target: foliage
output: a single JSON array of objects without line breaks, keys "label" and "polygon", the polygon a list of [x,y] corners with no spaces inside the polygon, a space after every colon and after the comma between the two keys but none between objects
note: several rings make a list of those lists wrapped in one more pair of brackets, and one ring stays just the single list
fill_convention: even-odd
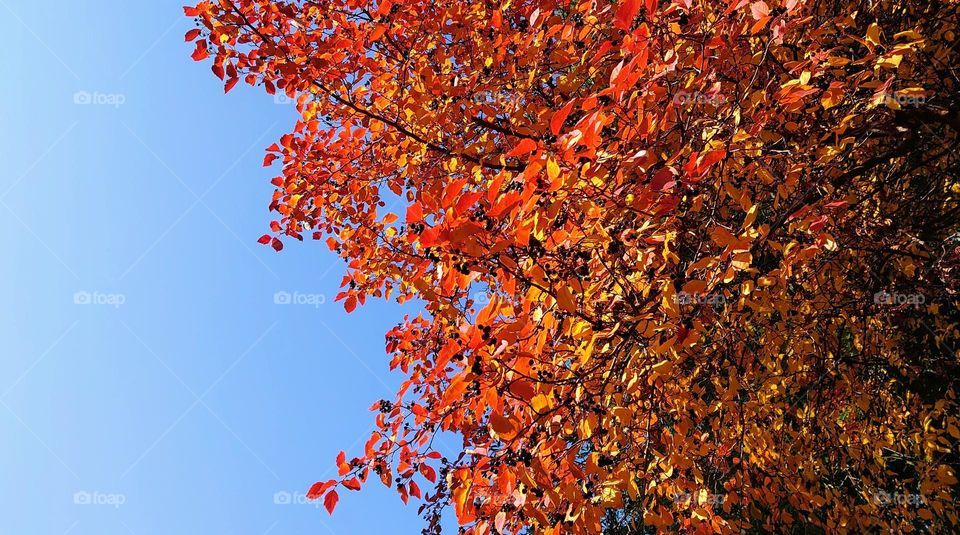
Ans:
[{"label": "foliage", "polygon": [[[199,24],[187,37],[229,90],[240,80],[295,99],[301,116],[292,132],[270,148],[265,163],[283,162],[271,206],[279,215],[261,241],[282,248],[281,237],[322,239],[349,263],[340,296],[348,313],[371,297],[423,302],[426,311],[388,332],[386,350],[406,379],[396,398],[375,404],[377,428],[358,457],[338,457],[339,477],[310,489],[332,511],[343,489],[357,490],[372,478],[422,501],[428,532],[439,533],[439,512],[451,504],[465,533],[643,533],[662,528],[675,533],[949,531],[958,529],[958,331],[960,87],[957,0],[785,0],[763,1],[677,0],[404,0],[216,0],[185,9]],[[442,458],[432,443],[439,432],[453,432],[464,441],[456,458]]]}]

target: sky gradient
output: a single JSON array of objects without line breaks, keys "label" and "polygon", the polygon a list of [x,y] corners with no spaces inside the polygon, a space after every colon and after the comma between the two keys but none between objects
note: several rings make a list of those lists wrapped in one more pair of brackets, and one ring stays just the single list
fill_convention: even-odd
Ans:
[{"label": "sky gradient", "polygon": [[0,0],[0,17],[6,22],[0,61],[8,81],[0,86],[1,154],[7,170],[0,179],[0,224],[7,253],[0,260],[4,358],[0,359],[0,427],[3,439],[0,533],[63,534],[419,534],[416,506],[404,507],[395,493],[377,484],[342,496],[334,517],[302,496],[314,481],[333,477],[336,452],[358,453],[373,421],[370,404],[391,395],[401,378],[388,372],[383,335],[405,312],[395,304],[372,301],[349,316],[333,301],[344,266],[321,242],[289,243],[281,255],[255,241],[268,229],[272,171],[261,166],[265,148],[290,129],[296,117],[293,105],[241,84],[227,96],[206,63],[194,63],[182,35],[193,25],[182,13],[183,0],[52,2]]}]

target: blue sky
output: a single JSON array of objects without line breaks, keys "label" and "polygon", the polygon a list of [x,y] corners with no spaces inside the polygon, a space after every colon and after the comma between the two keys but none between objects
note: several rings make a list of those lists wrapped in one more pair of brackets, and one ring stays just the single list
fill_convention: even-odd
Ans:
[{"label": "blue sky", "polygon": [[[302,494],[315,480],[332,477],[336,452],[358,453],[373,421],[368,408],[376,399],[389,397],[401,378],[388,372],[382,335],[404,312],[393,303],[370,302],[349,316],[333,301],[344,265],[319,242],[289,243],[281,255],[255,241],[268,228],[271,171],[261,167],[264,149],[289,129],[296,117],[293,106],[241,84],[227,96],[206,63],[194,63],[182,35],[193,25],[182,13],[183,0],[130,0],[53,1],[0,0],[3,83],[0,87],[0,151],[6,171],[0,177],[0,231],[6,251],[0,258],[0,329],[5,352],[0,362],[0,448],[0,532],[41,534],[351,534],[420,533],[415,506],[404,507],[395,493],[377,485],[343,496],[332,518],[316,503],[303,503]],[[276,293],[285,292],[308,304],[275,304]]]}]

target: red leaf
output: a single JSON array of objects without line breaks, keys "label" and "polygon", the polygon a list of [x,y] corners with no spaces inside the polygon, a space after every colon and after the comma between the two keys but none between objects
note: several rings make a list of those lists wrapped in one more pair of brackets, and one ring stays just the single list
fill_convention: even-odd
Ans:
[{"label": "red leaf", "polygon": [[467,193],[460,197],[455,207],[455,211],[458,215],[462,214],[471,207],[483,196],[483,192],[474,192],[470,193]]},{"label": "red leaf", "polygon": [[672,168],[664,168],[657,172],[654,176],[651,182],[651,188],[656,191],[665,191],[673,188],[676,183],[674,179],[674,172]]},{"label": "red leaf", "polygon": [[191,30],[186,33],[184,38],[186,42],[189,42],[194,40],[200,35],[201,31],[200,29],[196,28]]},{"label": "red leaf", "polygon": [[306,497],[311,500],[315,500],[321,496],[325,490],[336,482],[330,481],[325,482],[317,482],[313,484],[307,493]]},{"label": "red leaf", "polygon": [[702,157],[702,160],[698,166],[696,171],[698,175],[702,174],[712,165],[720,161],[726,157],[726,151],[723,149],[718,149],[708,153]]},{"label": "red leaf", "polygon": [[269,234],[265,234],[259,238],[258,241],[261,244],[269,244],[272,238]]},{"label": "red leaf", "polygon": [[276,154],[267,154],[264,159],[263,163],[264,167],[268,167],[272,165],[272,163],[280,156]]},{"label": "red leaf", "polygon": [[826,208],[834,209],[839,208],[845,207],[849,204],[848,202],[844,200],[839,200],[841,201],[837,201],[831,202],[825,205]]},{"label": "red leaf", "polygon": [[641,6],[641,0],[625,0],[620,5],[615,15],[616,19],[615,26],[620,29],[625,30],[629,30]]},{"label": "red leaf", "polygon": [[813,221],[810,225],[810,230],[814,231],[818,231],[822,229],[828,221],[827,216],[823,215]]},{"label": "red leaf", "polygon": [[433,484],[436,480],[436,473],[434,469],[426,464],[420,464],[420,470],[421,474],[429,481]]},{"label": "red leaf", "polygon": [[420,236],[420,241],[422,246],[427,247],[431,247],[437,243],[439,239],[440,235],[439,229],[436,227],[432,227],[425,230]]},{"label": "red leaf", "polygon": [[558,135],[566,119],[572,110],[575,101],[571,101],[552,116],[550,124],[551,130],[554,135]]},{"label": "red leaf", "polygon": [[406,222],[407,224],[420,222],[423,218],[423,212],[422,208],[419,203],[415,203],[407,207],[406,216]]},{"label": "red leaf", "polygon": [[355,310],[357,305],[357,301],[356,297],[351,295],[351,296],[347,298],[344,304],[344,307],[347,313],[351,313]]},{"label": "red leaf", "polygon": [[355,477],[348,480],[343,481],[342,484],[345,488],[347,488],[351,490],[358,491],[361,489],[361,485],[358,479]]},{"label": "red leaf", "polygon": [[510,151],[505,156],[510,157],[528,154],[537,150],[537,143],[533,140],[529,138],[524,138]]},{"label": "red leaf", "polygon": [[328,512],[331,516],[333,512],[339,499],[339,496],[335,490],[331,490],[324,499],[324,506]]},{"label": "red leaf", "polygon": [[195,7],[188,6],[184,6],[183,9],[186,16],[190,17],[194,17],[199,15],[200,14],[200,10]]},{"label": "red leaf", "polygon": [[199,40],[196,44],[196,48],[191,57],[196,61],[201,61],[209,57],[209,54],[206,48],[207,44],[205,40]]},{"label": "red leaf", "polygon": [[278,252],[282,250],[283,248],[283,243],[278,239],[273,237],[271,245],[274,249],[274,250]]},{"label": "red leaf", "polygon": [[240,78],[231,78],[226,82],[225,86],[224,93],[228,93],[238,82]]}]

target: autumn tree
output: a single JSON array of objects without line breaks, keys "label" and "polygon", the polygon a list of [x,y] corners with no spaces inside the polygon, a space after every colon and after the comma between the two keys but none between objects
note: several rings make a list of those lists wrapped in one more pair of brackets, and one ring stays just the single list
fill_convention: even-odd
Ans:
[{"label": "autumn tree", "polygon": [[[319,482],[309,491],[332,511],[341,495],[375,479],[420,502],[428,533],[440,533],[439,514],[451,506],[464,534],[529,533],[556,534],[682,532],[953,532],[960,529],[957,507],[960,247],[960,61],[957,0],[404,0],[214,0],[185,9],[199,26],[186,36],[229,90],[240,81],[296,99],[300,119],[268,152],[264,165],[282,164],[270,208],[278,214],[263,242],[281,250],[283,240],[321,239],[348,263],[339,298],[349,313],[371,297],[423,303],[386,335],[386,351],[405,380],[395,398],[374,403],[376,429],[362,451],[340,453],[338,479]],[[439,452],[433,440],[442,431],[462,438],[457,452]]]}]

